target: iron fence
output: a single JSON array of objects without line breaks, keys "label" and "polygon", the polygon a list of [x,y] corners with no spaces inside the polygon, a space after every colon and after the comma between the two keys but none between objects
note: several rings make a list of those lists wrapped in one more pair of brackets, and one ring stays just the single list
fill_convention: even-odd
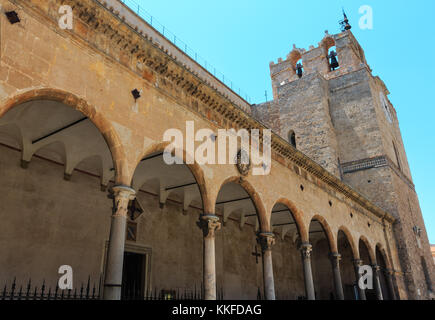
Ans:
[{"label": "iron fence", "polygon": [[[5,284],[1,292],[0,299],[4,301],[21,300],[98,300],[102,299],[102,293],[101,278],[98,283],[92,282],[89,276],[86,284],[82,284],[74,289],[60,289],[58,285],[55,287],[47,286],[44,279],[40,285],[33,283],[31,279],[24,285],[18,285],[16,278],[8,284]],[[123,287],[121,299],[129,301],[136,300],[203,300],[203,285],[199,287],[195,286],[191,289],[185,288],[169,289],[159,289],[139,290],[135,288]],[[223,300],[224,295],[223,288],[217,289],[217,300]]]},{"label": "iron fence", "polygon": [[86,286],[82,283],[79,288],[61,290],[57,284],[55,288],[45,286],[46,285],[44,280],[40,286],[33,284],[30,278],[25,286],[22,285],[18,286],[15,277],[9,288],[6,283],[1,293],[0,300],[99,300],[101,296],[101,287],[99,282],[98,287],[94,282],[91,287],[91,281],[89,276]]}]

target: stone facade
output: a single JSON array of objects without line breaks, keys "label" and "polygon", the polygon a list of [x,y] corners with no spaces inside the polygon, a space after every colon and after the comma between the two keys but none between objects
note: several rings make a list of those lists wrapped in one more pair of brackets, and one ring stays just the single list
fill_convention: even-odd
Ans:
[{"label": "stone facade", "polygon": [[[12,277],[44,278],[51,283],[56,283],[58,265],[69,264],[75,271],[75,279],[84,281],[87,275],[104,279],[106,299],[120,298],[124,252],[143,253],[146,258],[146,287],[168,289],[204,286],[205,298],[216,299],[216,291],[223,290],[225,298],[255,299],[259,293],[267,298],[295,299],[304,297],[325,299],[341,297],[336,283],[342,283],[348,288],[356,281],[352,260],[382,265],[392,298],[413,299],[418,289],[424,298],[422,269],[407,246],[411,235],[408,228],[413,222],[419,226],[422,249],[426,253],[427,240],[405,157],[398,127],[388,133],[381,132],[379,104],[370,96],[382,83],[370,75],[361,49],[350,32],[325,38],[320,48],[306,52],[296,49],[285,62],[271,67],[274,86],[274,101],[262,106],[251,106],[174,46],[119,1],[75,0],[0,0],[2,11],[0,19],[0,176],[2,180],[0,208],[2,217],[0,248],[1,281],[10,281]],[[186,132],[185,121],[193,121],[196,128],[225,129],[265,129],[268,125],[279,134],[272,134],[272,161],[270,174],[265,176],[241,175],[235,165],[189,164],[170,169],[157,162],[168,143],[163,141],[164,132],[170,127]],[[362,171],[341,170],[356,161],[385,155],[387,165]],[[335,40],[342,67],[328,75],[323,54],[331,44]],[[74,15],[73,30],[59,29],[59,7],[66,4],[72,7]],[[196,223],[217,217],[221,220],[222,229],[201,232]],[[376,192],[363,186],[370,170],[374,186],[382,185],[388,196],[374,199]],[[345,128],[356,124],[355,133],[366,131],[366,143],[358,144],[345,134]],[[292,71],[299,54],[304,62],[306,75],[298,80]],[[341,280],[333,273],[329,254],[341,257]],[[285,140],[289,128],[296,132],[298,151]],[[125,240],[127,224],[134,222],[137,228],[134,240]],[[18,14],[20,22],[11,24],[3,13],[12,11]],[[367,125],[355,119],[365,109],[373,116],[364,115]],[[135,101],[130,93],[137,87],[142,96]],[[142,209],[139,215],[130,207],[135,200]],[[284,223],[277,222],[282,211],[289,212]],[[228,209],[227,203],[241,200],[242,205]],[[397,151],[386,147],[392,136]],[[398,151],[401,158],[400,167],[393,162]],[[356,153],[355,158],[343,150],[343,145]],[[344,123],[346,114],[356,122]],[[411,207],[413,218],[403,213]],[[305,89],[299,97],[298,82]],[[433,280],[433,266],[428,264],[430,276]],[[308,108],[299,113],[300,103]],[[110,152],[112,162],[105,159]],[[344,296],[352,296],[346,288]],[[230,198],[238,193],[241,199]]]}]

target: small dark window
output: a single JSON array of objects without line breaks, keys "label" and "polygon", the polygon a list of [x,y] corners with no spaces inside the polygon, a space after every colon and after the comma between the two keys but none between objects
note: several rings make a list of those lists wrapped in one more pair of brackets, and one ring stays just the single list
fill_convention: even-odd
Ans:
[{"label": "small dark window", "polygon": [[288,140],[291,145],[296,148],[296,136],[294,131],[292,130],[291,130],[288,135]]},{"label": "small dark window", "polygon": [[300,186],[301,191],[304,191],[304,187],[305,186],[301,185]]},{"label": "small dark window", "polygon": [[329,204],[332,208],[332,201],[329,201]]}]

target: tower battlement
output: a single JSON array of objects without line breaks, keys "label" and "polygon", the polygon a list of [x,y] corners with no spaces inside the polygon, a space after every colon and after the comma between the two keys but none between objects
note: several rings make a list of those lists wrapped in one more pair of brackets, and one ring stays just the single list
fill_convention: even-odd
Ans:
[{"label": "tower battlement", "polygon": [[[364,52],[350,30],[337,34],[330,34],[326,30],[323,39],[319,42],[317,47],[310,46],[308,50],[301,48],[297,48],[295,44],[285,60],[279,58],[277,63],[270,61],[270,72],[272,83],[274,99],[278,97],[277,93],[279,87],[287,83],[299,80],[299,78],[313,73],[318,73],[328,80],[363,68],[367,68],[371,71],[366,61]],[[331,57],[330,55],[333,50],[339,65],[336,69],[331,67]],[[298,63],[300,63],[302,68],[302,76],[298,75]]]}]

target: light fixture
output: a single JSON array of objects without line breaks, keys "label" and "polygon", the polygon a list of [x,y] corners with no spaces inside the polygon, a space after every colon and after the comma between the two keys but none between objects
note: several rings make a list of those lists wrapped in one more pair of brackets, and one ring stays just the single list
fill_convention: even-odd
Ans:
[{"label": "light fixture", "polygon": [[16,11],[7,11],[9,12],[5,12],[5,14],[10,23],[13,24],[20,22],[20,20]]},{"label": "light fixture", "polygon": [[140,90],[139,92],[136,88],[130,92],[132,93],[134,100],[135,98],[135,101],[141,97]]}]

